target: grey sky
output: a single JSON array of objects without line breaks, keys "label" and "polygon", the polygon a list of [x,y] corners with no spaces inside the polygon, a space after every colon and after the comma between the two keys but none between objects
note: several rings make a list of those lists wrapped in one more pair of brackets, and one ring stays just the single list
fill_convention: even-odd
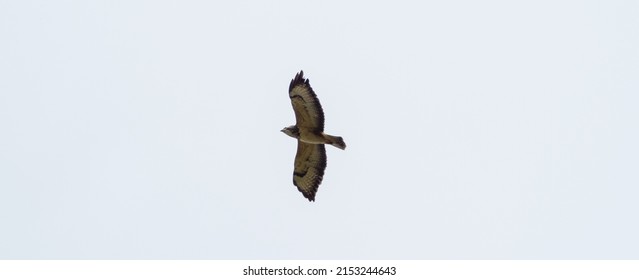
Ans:
[{"label": "grey sky", "polygon": [[[638,192],[639,4],[634,1],[279,1],[29,1],[1,1],[0,10],[0,259],[57,259],[166,259],[318,259],[486,259],[639,258]],[[348,146],[345,152],[328,146],[328,167],[314,204],[307,202],[291,183],[296,142],[278,130],[295,122],[287,92],[289,80],[303,68],[324,107],[327,133],[343,136]]]}]

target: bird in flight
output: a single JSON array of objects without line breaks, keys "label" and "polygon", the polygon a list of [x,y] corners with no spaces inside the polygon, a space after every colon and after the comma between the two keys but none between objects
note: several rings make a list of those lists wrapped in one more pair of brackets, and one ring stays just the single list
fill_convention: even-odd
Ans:
[{"label": "bird in flight", "polygon": [[317,190],[322,181],[326,165],[326,157],[325,144],[329,144],[343,150],[347,147],[342,137],[338,136],[334,136],[324,133],[324,114],[320,103],[316,95],[310,85],[309,80],[304,78],[304,74],[301,70],[292,80],[289,86],[289,95],[295,115],[296,120],[296,124],[285,128],[280,131],[297,140],[297,151],[294,162],[293,183],[303,195],[306,198],[310,201],[314,201]]}]

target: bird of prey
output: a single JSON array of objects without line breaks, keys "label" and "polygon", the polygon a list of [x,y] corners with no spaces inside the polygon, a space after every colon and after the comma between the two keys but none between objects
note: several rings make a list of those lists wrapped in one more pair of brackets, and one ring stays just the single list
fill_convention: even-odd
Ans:
[{"label": "bird of prey", "polygon": [[285,128],[280,131],[297,140],[297,151],[294,162],[293,183],[303,195],[306,198],[310,201],[314,201],[317,190],[322,181],[326,165],[326,157],[325,144],[329,144],[343,150],[347,147],[342,137],[329,135],[324,132],[324,114],[318,98],[309,84],[309,80],[304,78],[304,74],[301,70],[292,80],[289,86],[289,94],[295,115],[296,120],[296,124]]}]

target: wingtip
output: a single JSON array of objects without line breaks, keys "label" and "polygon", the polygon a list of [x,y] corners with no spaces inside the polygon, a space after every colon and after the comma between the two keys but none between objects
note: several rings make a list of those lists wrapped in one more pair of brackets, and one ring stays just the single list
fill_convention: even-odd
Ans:
[{"label": "wingtip", "polygon": [[309,86],[309,80],[305,78],[304,79],[304,74],[303,70],[300,70],[291,81],[290,85],[289,86],[289,92],[296,86],[301,84],[305,84]]},{"label": "wingtip", "polygon": [[315,201],[315,197],[317,190],[317,188],[316,187],[314,191],[313,190],[309,191],[305,191],[301,188],[298,185],[295,180],[295,176],[299,176],[303,178],[304,174],[296,174],[294,171],[293,183],[298,189],[303,196],[304,197],[310,201],[308,202],[313,202]]},{"label": "wingtip", "polygon": [[315,194],[312,194],[302,193],[305,198],[309,200],[309,202],[314,202],[315,200]]}]

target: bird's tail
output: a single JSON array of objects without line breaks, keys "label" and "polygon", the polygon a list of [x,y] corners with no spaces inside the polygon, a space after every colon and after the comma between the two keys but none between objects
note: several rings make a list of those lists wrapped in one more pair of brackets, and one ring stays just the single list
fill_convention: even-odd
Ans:
[{"label": "bird's tail", "polygon": [[344,150],[346,147],[346,145],[342,137],[338,136],[334,136],[326,134],[325,135],[326,139],[328,140],[328,144],[332,145],[340,149]]}]

